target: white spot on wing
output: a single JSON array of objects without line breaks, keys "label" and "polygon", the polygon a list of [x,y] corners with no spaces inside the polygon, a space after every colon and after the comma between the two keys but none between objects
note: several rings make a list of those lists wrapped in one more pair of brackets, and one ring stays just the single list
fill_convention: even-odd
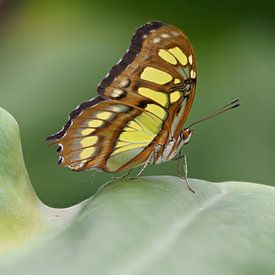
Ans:
[{"label": "white spot on wing", "polygon": [[194,79],[196,78],[196,74],[195,70],[192,69],[190,73],[191,78]]},{"label": "white spot on wing", "polygon": [[130,82],[131,81],[127,78],[126,78],[122,80],[119,85],[120,88],[124,88],[128,86]]},{"label": "white spot on wing", "polygon": [[111,96],[114,97],[118,97],[122,95],[123,93],[124,95],[124,91],[120,89],[114,88],[111,93]]},{"label": "white spot on wing", "polygon": [[188,60],[190,64],[191,66],[193,62],[193,60],[192,56],[191,54],[188,58]]},{"label": "white spot on wing", "polygon": [[162,40],[158,37],[157,37],[153,39],[153,43],[157,44],[158,43]]},{"label": "white spot on wing", "polygon": [[172,35],[176,37],[180,35],[178,32],[173,31],[172,34]]},{"label": "white spot on wing", "polygon": [[171,36],[169,34],[163,33],[160,35],[162,38],[169,38]]}]

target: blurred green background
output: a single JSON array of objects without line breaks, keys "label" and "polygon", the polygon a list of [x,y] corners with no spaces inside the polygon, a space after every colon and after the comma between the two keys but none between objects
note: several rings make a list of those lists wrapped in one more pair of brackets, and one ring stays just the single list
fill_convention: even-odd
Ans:
[{"label": "blurred green background", "polygon": [[[158,20],[178,26],[189,36],[196,51],[199,75],[197,92],[189,122],[217,109],[237,96],[241,98],[242,106],[229,113],[197,126],[190,142],[185,148],[188,157],[189,177],[215,181],[234,180],[249,181],[275,185],[275,127],[274,123],[275,111],[274,105],[275,99],[274,79],[275,71],[275,5],[273,0],[251,1],[232,1],[225,3],[218,1],[144,1],[18,1],[1,1],[0,3],[0,106],[9,111],[16,119],[20,125],[25,159],[31,180],[38,195],[47,204],[51,206],[64,207],[80,201],[92,195],[100,184],[111,178],[111,174],[86,172],[78,173],[57,166],[57,154],[54,148],[48,148],[45,138],[59,130],[67,119],[68,114],[81,102],[95,96],[97,85],[107,72],[122,56],[128,48],[132,34],[137,27],[149,21]],[[149,167],[144,174],[176,174],[175,162]]]}]

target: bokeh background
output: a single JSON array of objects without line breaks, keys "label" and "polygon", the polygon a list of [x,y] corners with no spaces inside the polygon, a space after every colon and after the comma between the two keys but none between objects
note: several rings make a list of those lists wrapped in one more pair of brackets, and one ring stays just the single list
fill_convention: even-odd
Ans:
[{"label": "bokeh background", "polygon": [[[26,163],[33,186],[41,199],[50,206],[62,207],[74,204],[92,195],[99,185],[110,179],[112,175],[105,173],[93,173],[89,172],[77,173],[57,166],[57,154],[54,148],[48,148],[45,138],[62,127],[69,113],[81,102],[96,95],[96,86],[114,64],[118,61],[128,48],[132,34],[137,27],[149,21],[160,20],[180,27],[190,38],[196,51],[199,75],[197,92],[189,122],[217,109],[236,97],[241,97],[242,107],[197,126],[190,142],[184,149],[188,157],[189,176],[214,181],[235,180],[256,182],[275,186],[275,106],[275,4],[274,0],[250,1],[235,0],[228,2],[198,0],[194,1],[148,1],[144,0],[134,1],[11,1],[0,1],[0,106],[9,111],[17,120],[21,129],[23,149]],[[176,174],[175,161],[161,165],[151,166],[146,170],[145,175],[164,174]]]}]

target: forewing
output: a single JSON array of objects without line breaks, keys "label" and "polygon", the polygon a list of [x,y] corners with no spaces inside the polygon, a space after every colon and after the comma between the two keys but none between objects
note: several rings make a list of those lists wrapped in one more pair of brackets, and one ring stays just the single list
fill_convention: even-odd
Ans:
[{"label": "forewing", "polygon": [[166,131],[170,130],[172,134],[177,136],[182,128],[187,118],[194,98],[197,72],[194,52],[189,40],[181,30],[173,26],[167,25],[160,22],[151,22],[138,29],[134,35],[129,49],[119,63],[112,68],[106,78],[99,84],[98,89],[99,94],[104,97],[134,104],[135,105],[147,103],[152,103],[161,107],[170,115],[166,117]]}]

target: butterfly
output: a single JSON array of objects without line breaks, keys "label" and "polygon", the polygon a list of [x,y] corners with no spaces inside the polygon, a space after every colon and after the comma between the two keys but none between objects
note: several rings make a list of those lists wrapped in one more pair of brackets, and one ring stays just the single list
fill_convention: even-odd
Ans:
[{"label": "butterfly", "polygon": [[61,131],[47,138],[53,144],[58,144],[59,159],[58,164],[63,167],[68,167],[75,171],[81,171],[95,169],[111,172],[120,172],[142,165],[141,173],[148,163],[156,164],[168,161],[175,157],[183,145],[189,142],[193,130],[184,127],[194,99],[196,86],[197,76],[196,60],[193,48],[187,36],[177,27],[156,21],[148,23],[139,28],[133,36],[130,47],[119,63],[112,67],[110,71],[97,87],[98,96],[80,104],[70,115],[69,119]]}]

